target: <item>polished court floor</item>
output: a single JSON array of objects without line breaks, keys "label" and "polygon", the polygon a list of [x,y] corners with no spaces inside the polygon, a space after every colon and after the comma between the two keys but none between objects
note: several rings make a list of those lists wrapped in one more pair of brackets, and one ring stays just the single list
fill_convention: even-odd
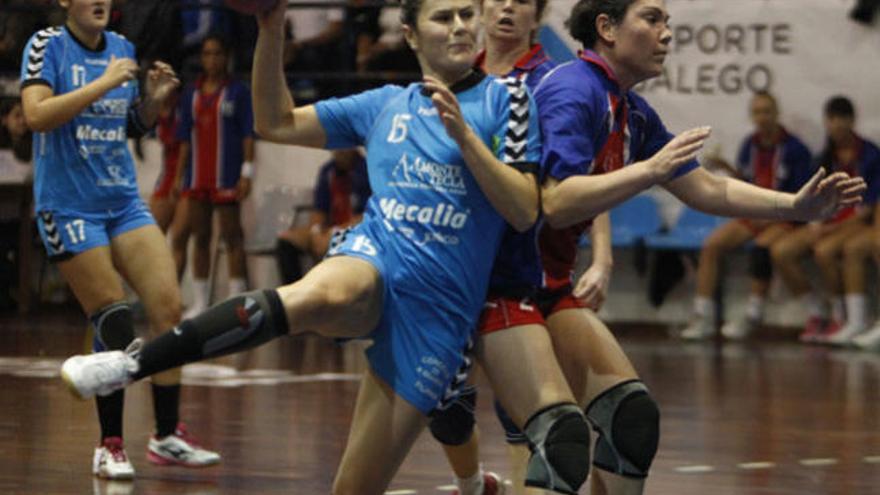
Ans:
[{"label": "polished court floor", "polygon": [[[222,452],[225,461],[220,466],[199,470],[154,467],[146,461],[145,446],[152,427],[152,407],[146,383],[129,388],[125,421],[127,450],[139,473],[135,483],[96,482],[89,473],[92,450],[99,432],[92,403],[73,400],[56,375],[62,358],[82,348],[85,325],[76,310],[46,310],[32,317],[0,316],[0,494],[327,494],[343,448],[363,362],[359,346],[339,347],[315,337],[284,339],[251,353],[185,369],[182,416],[202,442]],[[848,495],[880,493],[880,354],[802,346],[787,338],[759,338],[743,344],[684,344],[667,339],[658,329],[628,328],[618,336],[659,402],[663,416],[661,445],[646,491],[650,494],[817,494]],[[450,475],[439,449],[426,433],[415,447],[390,489],[398,494],[448,494]],[[507,473],[503,437],[491,411],[490,393],[484,384],[477,417],[483,431],[482,449],[485,468]]]}]

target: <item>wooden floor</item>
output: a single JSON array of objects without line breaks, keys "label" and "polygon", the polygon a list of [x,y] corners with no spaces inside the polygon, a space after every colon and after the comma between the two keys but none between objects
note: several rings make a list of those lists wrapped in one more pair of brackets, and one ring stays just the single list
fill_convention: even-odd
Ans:
[{"label": "wooden floor", "polygon": [[[33,317],[0,316],[0,494],[327,494],[344,444],[363,360],[358,347],[338,348],[318,338],[283,339],[252,354],[223,363],[187,368],[182,413],[192,430],[205,444],[221,451],[225,462],[217,467],[200,470],[155,467],[146,462],[145,446],[153,425],[148,387],[140,383],[129,390],[125,422],[127,450],[139,473],[135,483],[94,482],[89,472],[92,452],[98,432],[92,403],[76,401],[66,392],[56,374],[62,358],[81,349],[85,330],[82,317],[74,310],[47,310]],[[880,493],[880,354],[806,347],[784,340],[756,341],[740,345],[701,344],[687,345],[668,340],[660,332],[635,329],[621,333],[621,341],[660,403],[663,416],[660,450],[647,486],[648,494],[815,494],[846,495]],[[442,494],[451,477],[438,447],[424,434],[393,483],[395,493]],[[502,436],[491,412],[488,389],[484,386],[477,417],[483,431],[484,466],[503,473],[507,472]]]}]

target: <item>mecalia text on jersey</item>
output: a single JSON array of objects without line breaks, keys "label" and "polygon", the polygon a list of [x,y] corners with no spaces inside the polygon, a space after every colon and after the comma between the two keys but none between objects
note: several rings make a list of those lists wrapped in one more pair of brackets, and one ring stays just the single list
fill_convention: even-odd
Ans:
[{"label": "mecalia text on jersey", "polygon": [[126,141],[127,136],[125,127],[121,126],[109,129],[99,129],[87,124],[77,126],[76,135],[76,140],[85,140],[109,142],[113,142],[117,141],[122,142]]},{"label": "mecalia text on jersey", "polygon": [[432,225],[442,227],[451,227],[455,229],[463,228],[469,216],[468,212],[456,211],[455,206],[442,203],[432,206],[406,205],[392,198],[382,198],[379,203],[384,217],[389,220],[413,222],[425,225]]}]

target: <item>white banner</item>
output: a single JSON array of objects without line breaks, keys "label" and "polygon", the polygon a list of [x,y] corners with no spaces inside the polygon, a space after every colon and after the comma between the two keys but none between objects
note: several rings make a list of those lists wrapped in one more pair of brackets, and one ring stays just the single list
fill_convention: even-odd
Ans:
[{"label": "white banner", "polygon": [[[673,36],[672,51],[666,62],[664,74],[637,87],[656,109],[670,130],[675,133],[699,125],[712,125],[714,138],[708,149],[719,146],[722,156],[733,161],[740,141],[751,129],[747,110],[750,94],[756,90],[770,90],[780,101],[782,123],[805,141],[815,154],[823,145],[822,107],[828,98],[840,94],[848,96],[855,104],[858,116],[857,130],[868,139],[880,142],[880,23],[868,26],[853,21],[848,16],[856,0],[666,0]],[[567,34],[563,24],[575,0],[552,0],[546,21],[573,52],[580,48]]]}]

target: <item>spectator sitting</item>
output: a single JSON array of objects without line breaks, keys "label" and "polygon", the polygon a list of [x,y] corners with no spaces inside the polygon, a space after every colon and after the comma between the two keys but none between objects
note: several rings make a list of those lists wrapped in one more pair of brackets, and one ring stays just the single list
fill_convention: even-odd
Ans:
[{"label": "spectator sitting", "polygon": [[[285,14],[286,22],[286,40],[284,48],[284,63],[286,71],[301,72],[331,72],[345,69],[344,59],[340,52],[341,44],[344,40],[344,27],[345,9],[338,7],[324,7],[290,8]],[[306,78],[295,77],[292,81],[294,97],[298,103],[310,102],[330,96],[339,96],[337,90],[338,84],[321,83],[320,87]],[[329,4],[338,0],[319,0]]]},{"label": "spectator sitting", "polygon": [[313,261],[320,260],[327,251],[332,237],[336,232],[360,222],[371,192],[364,159],[358,149],[334,150],[333,158],[320,169],[315,187],[313,203],[308,225],[299,227],[293,226],[279,235],[278,244],[278,260],[283,284],[290,284],[303,276],[301,261],[302,255],[307,253]]},{"label": "spectator sitting", "polygon": [[32,175],[32,168],[30,164],[32,157],[32,134],[26,125],[20,99],[16,98],[3,101],[0,105],[0,150],[7,150],[0,159],[0,171],[4,181],[11,182],[26,182]]}]

